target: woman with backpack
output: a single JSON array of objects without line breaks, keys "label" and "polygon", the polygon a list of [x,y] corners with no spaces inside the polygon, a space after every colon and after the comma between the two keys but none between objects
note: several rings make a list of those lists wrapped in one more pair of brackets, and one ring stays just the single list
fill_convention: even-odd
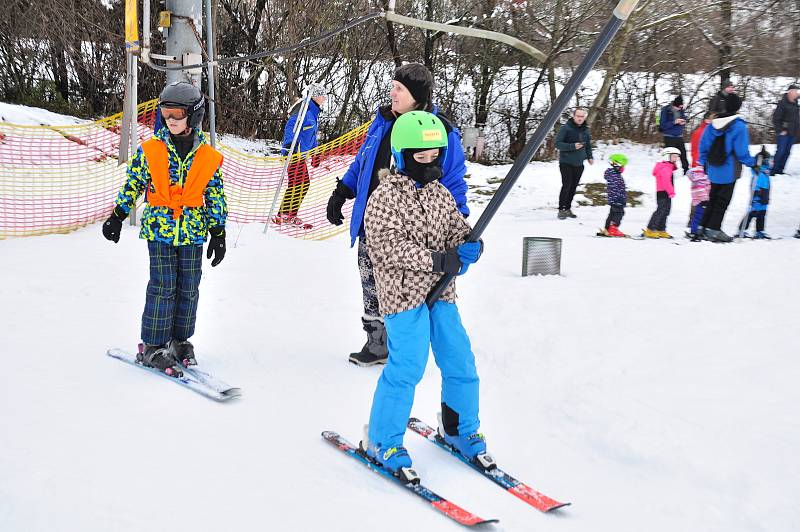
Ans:
[{"label": "woman with backpack", "polygon": [[705,212],[701,224],[703,230],[697,229],[700,237],[713,242],[731,242],[732,238],[721,230],[722,221],[733,194],[737,176],[737,165],[741,164],[751,167],[757,162],[749,152],[750,141],[747,125],[738,112],[742,104],[741,98],[735,92],[726,96],[725,106],[727,110],[718,118],[714,119],[704,132],[700,144],[700,164],[705,166],[711,185],[708,207]]}]

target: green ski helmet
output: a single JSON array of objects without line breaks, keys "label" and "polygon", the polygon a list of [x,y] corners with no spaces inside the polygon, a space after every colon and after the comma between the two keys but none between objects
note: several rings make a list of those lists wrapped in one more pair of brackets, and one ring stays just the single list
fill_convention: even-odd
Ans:
[{"label": "green ski helmet", "polygon": [[391,149],[397,171],[404,171],[403,151],[407,149],[441,149],[438,160],[443,162],[448,143],[448,137],[447,132],[441,120],[433,114],[422,111],[413,111],[402,114],[396,121],[392,129],[390,140]]},{"label": "green ski helmet", "polygon": [[627,166],[628,162],[628,157],[623,154],[616,153],[609,156],[609,162],[613,165],[623,167]]}]

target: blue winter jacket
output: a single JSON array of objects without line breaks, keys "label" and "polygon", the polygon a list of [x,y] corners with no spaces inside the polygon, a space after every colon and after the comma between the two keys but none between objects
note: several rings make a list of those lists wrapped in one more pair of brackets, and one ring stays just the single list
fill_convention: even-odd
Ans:
[{"label": "blue winter jacket", "polygon": [[[364,237],[364,217],[375,160],[382,140],[391,130],[393,120],[385,119],[379,108],[366,134],[365,140],[341,181],[356,194],[350,225],[351,247],[359,236]],[[448,146],[442,168],[443,177],[439,180],[452,194],[461,213],[467,216],[469,212],[466,194],[468,188],[464,176],[466,172],[465,158],[459,131],[453,126],[448,135]],[[432,113],[437,116],[439,110],[434,106]]]},{"label": "blue winter jacket", "polygon": [[[305,152],[310,150],[318,146],[317,136],[320,107],[312,100],[310,100],[301,128],[295,148],[294,153]],[[294,130],[302,104],[303,100],[298,100],[290,110],[290,115],[284,129],[284,134],[281,152],[283,156],[287,156],[294,136]]]},{"label": "blue winter jacket", "polygon": [[660,129],[664,136],[675,137],[683,137],[684,133],[685,125],[680,125],[675,123],[675,119],[687,119],[684,110],[676,110],[670,103],[661,109],[659,125]]},{"label": "blue winter jacket", "polygon": [[[751,210],[755,212],[766,211],[768,207],[771,184],[767,167],[766,169],[762,167],[755,178],[756,182],[751,205]],[[750,170],[755,174],[755,170]]]},{"label": "blue winter jacket", "polygon": [[[749,151],[749,135],[746,122],[738,115],[734,116],[714,119],[704,130],[699,147],[699,165],[705,165],[710,182],[714,184],[729,184],[735,182],[734,163],[734,158],[742,164],[751,167],[755,164],[755,160]],[[723,165],[715,166],[707,162],[708,155],[715,138],[725,134],[725,148],[728,155]]]}]

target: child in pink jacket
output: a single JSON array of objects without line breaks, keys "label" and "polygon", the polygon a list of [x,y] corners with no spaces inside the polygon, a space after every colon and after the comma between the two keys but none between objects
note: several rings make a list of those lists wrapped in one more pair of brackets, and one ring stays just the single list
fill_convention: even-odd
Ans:
[{"label": "child in pink jacket", "polygon": [[656,179],[656,184],[657,208],[651,217],[647,227],[642,235],[649,238],[673,238],[670,234],[666,232],[666,228],[667,218],[671,209],[671,198],[675,196],[673,181],[673,173],[677,167],[677,162],[680,156],[680,152],[677,148],[671,147],[666,147],[661,152],[662,160],[657,163],[654,168],[653,173]]}]

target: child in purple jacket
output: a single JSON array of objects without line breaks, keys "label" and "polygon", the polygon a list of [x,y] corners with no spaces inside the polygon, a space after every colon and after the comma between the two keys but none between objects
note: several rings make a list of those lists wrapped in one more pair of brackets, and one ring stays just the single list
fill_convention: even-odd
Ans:
[{"label": "child in purple jacket", "polygon": [[603,236],[620,237],[628,236],[619,230],[619,226],[624,215],[624,209],[626,202],[626,186],[622,174],[628,162],[627,156],[617,153],[609,156],[610,167],[604,172],[604,178],[607,183],[607,197],[610,211],[605,224],[605,229],[599,233]]},{"label": "child in purple jacket", "polygon": [[651,217],[647,227],[643,232],[643,236],[650,238],[673,238],[666,230],[667,218],[671,209],[671,198],[675,196],[673,181],[673,174],[677,167],[677,163],[680,156],[680,152],[677,148],[671,147],[666,147],[661,152],[662,160],[657,163],[654,168],[653,173],[656,179],[657,208]]}]

